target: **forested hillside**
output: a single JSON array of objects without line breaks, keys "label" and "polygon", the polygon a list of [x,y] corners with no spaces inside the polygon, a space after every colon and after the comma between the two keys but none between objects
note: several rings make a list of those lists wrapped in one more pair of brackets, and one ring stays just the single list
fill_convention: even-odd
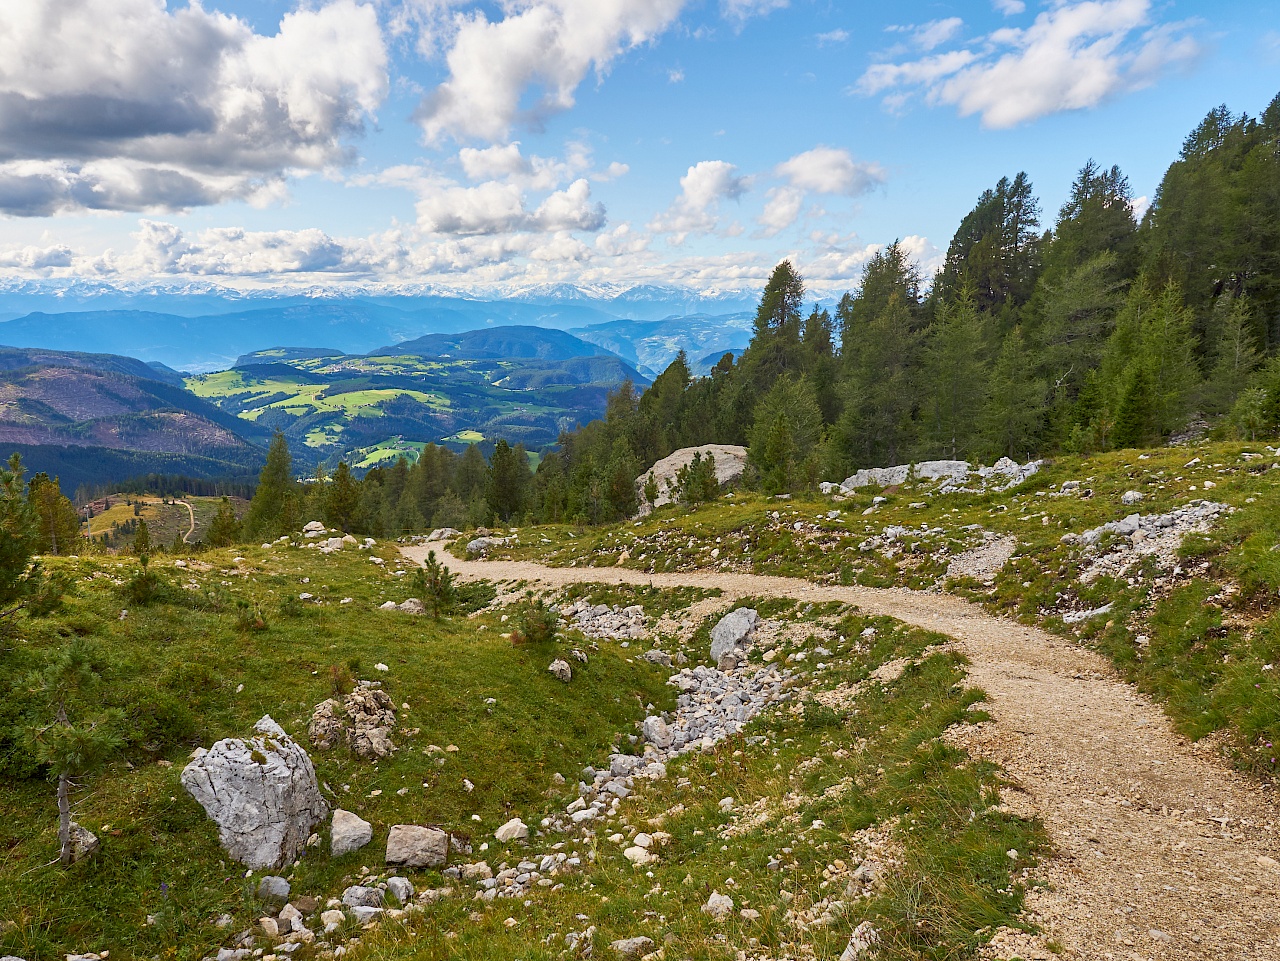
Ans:
[{"label": "forested hillside", "polygon": [[878,252],[865,266],[859,291],[843,296],[833,314],[815,307],[806,314],[804,281],[791,263],[779,264],[762,295],[750,346],[737,362],[727,356],[704,378],[691,378],[688,360],[680,356],[642,396],[625,389],[612,400],[607,417],[565,437],[559,453],[544,459],[530,494],[530,509],[550,519],[560,515],[605,519],[628,509],[634,494],[616,489],[617,466],[650,463],[679,447],[712,443],[747,444],[766,490],[780,491],[846,476],[851,470],[927,458],[989,459],[1068,452],[1083,453],[1159,443],[1202,422],[1247,438],[1276,429],[1280,413],[1280,96],[1258,118],[1215,107],[1187,138],[1140,223],[1135,217],[1131,186],[1121,170],[1090,160],[1081,168],[1060,211],[1046,217],[1025,174],[1004,177],[982,194],[954,233],[942,271],[928,284],[897,243]]},{"label": "forested hillside", "polygon": [[[633,514],[640,504],[635,480],[647,467],[678,448],[715,443],[748,446],[754,482],[767,492],[802,490],[864,468],[938,457],[984,461],[1157,445],[1188,430],[1254,439],[1280,426],[1280,96],[1257,119],[1216,107],[1188,137],[1140,223],[1128,181],[1120,170],[1090,160],[1081,168],[1061,209],[1047,219],[1025,174],[1002,178],[981,196],[957,229],[941,271],[927,282],[897,242],[876,253],[866,264],[858,291],[844,295],[833,312],[815,307],[807,311],[804,281],[791,262],[779,264],[762,293],[749,346],[740,356],[726,353],[705,377],[696,377],[682,352],[643,394],[628,382],[610,396],[605,416],[560,437],[558,445],[542,450],[535,473],[521,447],[501,440],[489,465],[474,446],[461,455],[429,443],[416,463],[377,467],[340,496],[347,506],[327,509],[325,487],[295,496],[346,529],[380,536],[432,526],[480,525],[509,520],[605,522]],[[260,530],[283,529],[266,515]]]}]

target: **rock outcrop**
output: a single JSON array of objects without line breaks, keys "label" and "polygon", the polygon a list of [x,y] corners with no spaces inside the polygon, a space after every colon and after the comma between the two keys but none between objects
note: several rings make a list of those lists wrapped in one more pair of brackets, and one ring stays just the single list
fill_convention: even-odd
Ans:
[{"label": "rock outcrop", "polygon": [[824,483],[819,485],[822,492],[830,494],[847,494],[865,486],[893,487],[910,481],[939,482],[937,493],[943,494],[961,490],[975,492],[990,490],[1005,490],[1020,484],[1039,470],[1042,461],[1033,461],[1021,465],[1005,456],[990,466],[973,466],[966,462],[949,460],[930,461],[879,468],[861,469],[840,483]]},{"label": "rock outcrop", "polygon": [[646,500],[643,491],[648,478],[652,476],[657,484],[658,495],[652,507],[658,507],[672,502],[672,491],[678,471],[692,462],[695,454],[701,454],[704,459],[709,456],[714,458],[716,480],[722,488],[732,485],[740,479],[745,470],[747,462],[747,449],[741,446],[712,444],[678,450],[655,463],[652,468],[636,479],[636,487],[640,504],[640,517],[650,512],[651,507]]},{"label": "rock outcrop", "polygon": [[328,815],[328,807],[321,795],[310,757],[267,715],[255,725],[256,736],[246,740],[230,738],[217,741],[210,750],[200,749],[180,777],[184,787],[218,825],[221,845],[231,857],[253,869],[277,868],[293,863],[304,851],[314,826]]},{"label": "rock outcrop", "polygon": [[396,725],[396,715],[393,701],[383,690],[363,683],[340,701],[330,698],[316,707],[308,725],[308,735],[314,747],[322,751],[329,750],[342,743],[348,744],[357,756],[366,759],[387,757],[397,749],[390,736]]}]

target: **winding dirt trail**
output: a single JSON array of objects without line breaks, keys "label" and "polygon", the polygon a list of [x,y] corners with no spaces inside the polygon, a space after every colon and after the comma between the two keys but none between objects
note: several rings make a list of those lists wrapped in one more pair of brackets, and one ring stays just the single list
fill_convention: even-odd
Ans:
[{"label": "winding dirt trail", "polygon": [[196,525],[196,521],[194,516],[194,512],[191,504],[185,501],[176,500],[172,503],[183,505],[188,511],[190,519],[190,526],[188,531],[183,535],[182,539],[183,543],[190,543],[190,538],[194,533]]},{"label": "winding dirt trail", "polygon": [[[1014,782],[1004,793],[1004,803],[1019,814],[1039,816],[1058,851],[1038,868],[1036,877],[1046,885],[1028,897],[1028,917],[1043,929],[1039,937],[1003,933],[993,943],[990,957],[1036,959],[1280,959],[1280,806],[1258,786],[1225,767],[1209,749],[1200,750],[1175,733],[1163,712],[1121,679],[1104,658],[1043,631],[990,615],[965,600],[944,594],[820,585],[793,578],[712,572],[650,574],[618,568],[551,568],[523,562],[447,560],[462,579],[524,580],[555,588],[581,582],[720,588],[726,598],[769,595],[812,601],[839,601],[954,637],[971,661],[970,679],[986,692],[992,722],[955,731],[957,743],[1002,765]],[[421,563],[425,548],[404,548],[406,556]]]}]

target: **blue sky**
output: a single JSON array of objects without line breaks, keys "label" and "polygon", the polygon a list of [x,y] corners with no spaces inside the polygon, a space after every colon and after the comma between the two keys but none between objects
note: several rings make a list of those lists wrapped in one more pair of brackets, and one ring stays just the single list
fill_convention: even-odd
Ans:
[{"label": "blue sky", "polygon": [[863,262],[881,246],[900,237],[928,273],[979,193],[1004,174],[1030,173],[1049,226],[1074,174],[1089,157],[1125,170],[1140,208],[1191,128],[1216,103],[1256,114],[1280,91],[1280,16],[1273,3],[1133,0],[847,3],[813,0],[520,0],[479,4],[455,0],[208,0],[202,7],[159,0],[9,0],[0,11],[0,278],[87,278],[119,283],[209,281],[234,286],[428,283],[478,290],[561,282],[589,284],[677,283],[707,289],[755,289],[777,261],[790,256],[817,293],[855,287]]}]

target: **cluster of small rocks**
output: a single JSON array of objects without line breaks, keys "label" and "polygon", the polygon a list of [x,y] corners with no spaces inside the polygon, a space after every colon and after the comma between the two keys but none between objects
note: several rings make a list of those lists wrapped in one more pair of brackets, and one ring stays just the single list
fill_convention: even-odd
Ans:
[{"label": "cluster of small rocks", "polygon": [[519,538],[514,534],[505,537],[493,535],[482,528],[476,531],[478,536],[467,543],[465,552],[469,555],[486,555],[491,549],[517,543]]},{"label": "cluster of small rocks", "polygon": [[[1186,533],[1207,531],[1224,513],[1231,511],[1228,505],[1204,500],[1196,500],[1169,513],[1154,515],[1131,514],[1120,520],[1111,522],[1078,534],[1068,533],[1061,538],[1064,544],[1084,546],[1088,557],[1081,570],[1079,581],[1087,583],[1103,575],[1118,576],[1139,560],[1151,555],[1162,570],[1180,571],[1177,553]],[[1114,534],[1114,541],[1104,545],[1104,538]]]},{"label": "cluster of small rocks", "polygon": [[[356,547],[361,550],[368,550],[377,545],[373,538],[366,538],[363,542],[351,535],[328,530],[321,521],[312,521],[303,526],[302,533],[305,548],[318,550],[322,553],[328,554],[343,550],[346,547]],[[291,540],[287,537],[282,537],[281,542]]]},{"label": "cluster of small rocks", "polygon": [[840,483],[823,482],[820,487],[823,493],[846,496],[860,488],[868,486],[891,487],[900,485],[910,480],[928,482],[941,481],[936,493],[998,491],[1009,490],[1039,471],[1042,461],[1032,461],[1021,465],[1005,456],[990,466],[974,466],[965,461],[949,460],[926,461],[883,468],[861,469]]},{"label": "cluster of small rocks", "polygon": [[644,638],[648,632],[648,620],[640,604],[622,608],[617,605],[593,605],[584,598],[561,607],[560,614],[571,622],[572,626],[588,637],[599,639],[618,639],[631,640]]},{"label": "cluster of small rocks", "polygon": [[381,688],[378,682],[362,681],[340,701],[334,698],[327,699],[316,706],[308,725],[308,735],[316,750],[325,751],[345,742],[360,759],[371,759],[389,756],[397,749],[390,736],[397,724],[394,702]]}]

